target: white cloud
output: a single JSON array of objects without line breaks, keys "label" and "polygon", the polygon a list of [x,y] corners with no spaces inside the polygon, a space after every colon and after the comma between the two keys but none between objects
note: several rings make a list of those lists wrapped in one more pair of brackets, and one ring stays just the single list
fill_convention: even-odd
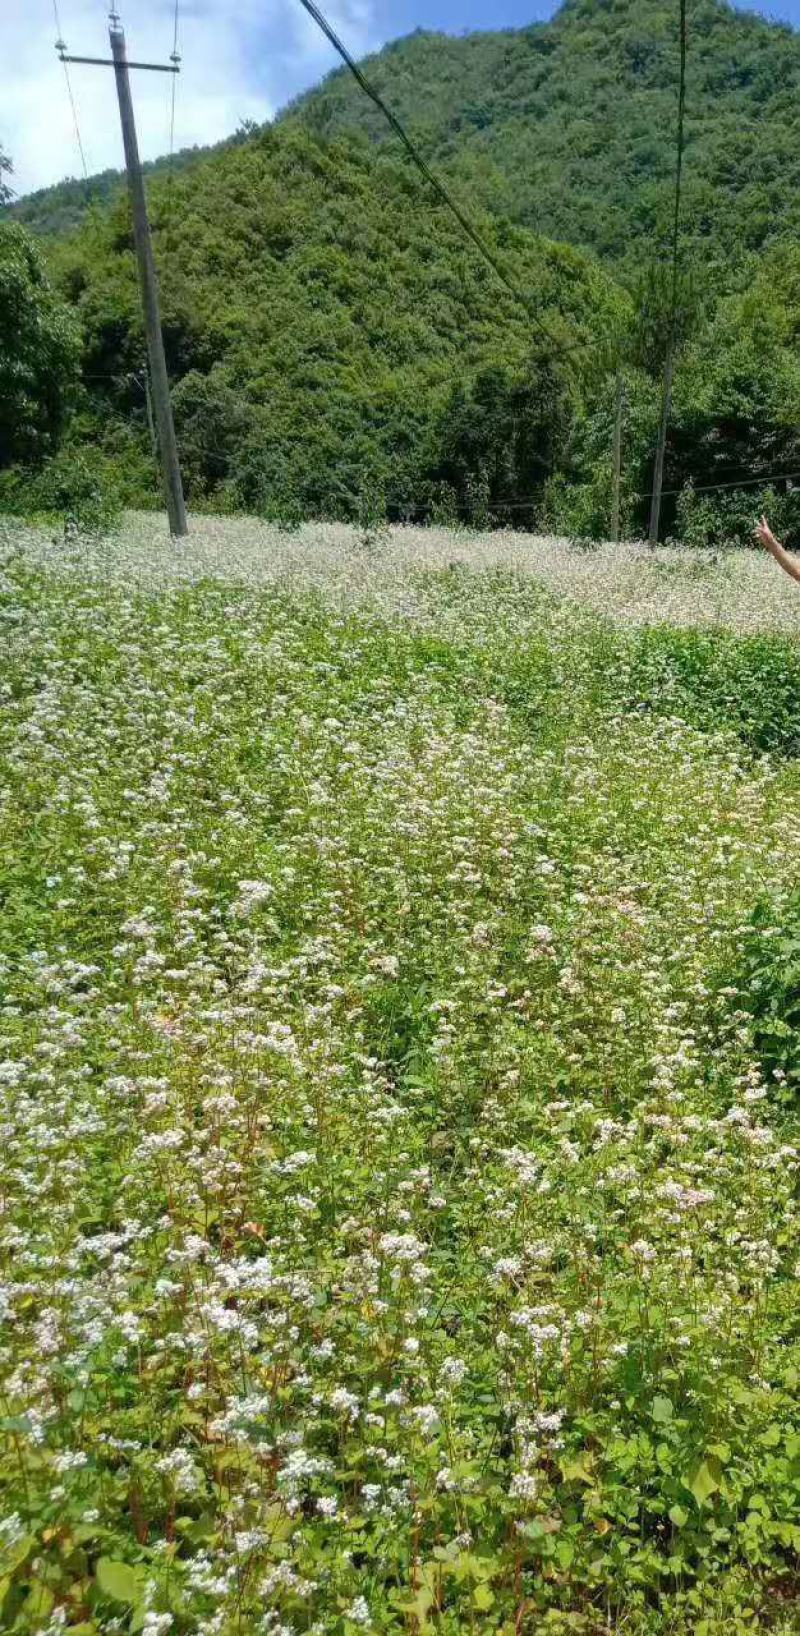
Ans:
[{"label": "white cloud", "polygon": [[[334,53],[297,0],[185,0],[181,7],[179,45],[183,58],[176,99],[175,148],[210,143],[230,134],[244,117],[262,121],[300,90],[313,83],[335,63]],[[15,190],[20,194],[82,171],[63,70],[54,51],[55,27],[50,0],[0,0],[0,144],[13,158]],[[89,173],[123,164],[113,70],[73,65],[70,74]],[[167,61],[172,48],[173,0],[130,0],[120,6],[130,59]],[[139,72],[131,76],[142,158],[153,158],[169,150],[170,79],[166,75]],[[108,36],[102,0],[60,0],[61,26],[70,53],[107,57]],[[381,43],[374,29],[373,0],[337,0],[327,13],[357,56]]]}]

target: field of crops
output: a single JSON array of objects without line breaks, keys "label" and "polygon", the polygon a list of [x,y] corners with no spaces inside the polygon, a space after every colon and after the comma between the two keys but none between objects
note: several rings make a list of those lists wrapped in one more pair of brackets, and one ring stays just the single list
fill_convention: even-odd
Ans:
[{"label": "field of crops", "polygon": [[174,548],[142,517],[109,542],[54,544],[48,534],[8,528],[0,537],[0,1415],[0,1627],[24,1632],[333,1633],[382,1632],[727,1633],[800,1631],[800,1209],[800,898],[800,595],[766,558],[608,549],[588,554],[555,542],[405,532],[366,541],[341,528],[280,532],[217,519]]}]

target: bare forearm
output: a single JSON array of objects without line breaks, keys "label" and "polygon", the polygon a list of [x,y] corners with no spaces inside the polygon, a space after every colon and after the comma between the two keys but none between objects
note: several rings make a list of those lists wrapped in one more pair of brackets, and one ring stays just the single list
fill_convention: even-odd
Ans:
[{"label": "bare forearm", "polygon": [[769,541],[768,548],[773,557],[789,576],[800,584],[800,560],[789,552],[777,541]]}]

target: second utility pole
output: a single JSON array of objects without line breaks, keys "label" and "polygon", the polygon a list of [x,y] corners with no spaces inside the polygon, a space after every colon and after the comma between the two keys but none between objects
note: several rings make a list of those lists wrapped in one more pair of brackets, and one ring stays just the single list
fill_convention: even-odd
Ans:
[{"label": "second utility pole", "polygon": [[612,502],[611,537],[614,543],[619,543],[621,528],[621,469],[622,435],[625,396],[623,371],[619,365],[616,374],[613,446]]},{"label": "second utility pole", "polygon": [[138,268],[154,405],[170,530],[172,536],[185,536],[188,531],[185,506],[171,404],[162,333],[157,281],[131,95],[124,33],[118,21],[112,17],[109,34],[115,73],[127,173],[132,206],[134,239]]},{"label": "second utility pole", "polygon": [[112,8],[109,21],[109,37],[113,59],[68,56],[63,41],[59,40],[56,48],[62,61],[114,67],[133,220],[133,230],[149,361],[149,370],[170,533],[179,538],[188,534],[187,520],[170,397],[161,324],[157,279],[136,132],[128,71],[129,67],[165,72],[178,73],[178,60],[174,54],[171,65],[140,62],[128,64],[124,33],[118,17]]}]

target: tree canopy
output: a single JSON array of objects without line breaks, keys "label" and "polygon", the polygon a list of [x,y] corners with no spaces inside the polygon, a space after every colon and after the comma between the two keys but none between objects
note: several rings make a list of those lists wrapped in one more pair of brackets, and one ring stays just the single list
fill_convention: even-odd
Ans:
[{"label": "tree canopy", "polygon": [[[493,503],[500,501],[509,477],[532,495],[542,487],[557,454],[558,426],[578,401],[579,389],[565,351],[612,325],[628,298],[597,266],[572,248],[538,240],[518,226],[481,223],[497,254],[528,300],[518,301],[506,291],[408,164],[353,137],[323,143],[300,128],[286,126],[224,151],[151,190],[151,207],[161,279],[165,342],[175,386],[175,413],[190,495],[261,510],[356,516],[371,495],[394,516],[420,514],[438,500],[462,508],[469,484],[486,468]],[[82,325],[86,384],[108,415],[141,415],[144,347],[125,199],[52,251],[51,264]],[[498,427],[513,412],[519,424],[514,473],[502,472],[490,451],[479,456],[474,421],[487,412]]]},{"label": "tree canopy", "polygon": [[[638,267],[668,242],[673,200],[676,95],[679,69],[678,8],[671,0],[566,0],[551,22],[520,29],[453,37],[420,31],[390,45],[365,63],[365,70],[435,163],[458,183],[459,195],[549,236],[583,246],[621,269]],[[792,30],[734,8],[723,0],[689,0],[684,233],[708,261],[726,267],[800,229],[800,36]],[[376,142],[393,141],[388,127],[343,69],[301,99],[288,114],[322,135],[361,128]]]},{"label": "tree canopy", "polygon": [[[418,141],[428,161],[450,176],[464,205],[520,223],[536,233],[584,247],[617,267],[638,267],[666,242],[671,214],[678,62],[677,7],[671,0],[566,0],[551,21],[519,29],[452,35],[420,31],[392,43],[364,63],[367,72]],[[800,36],[789,28],[734,8],[724,0],[690,0],[684,223],[686,235],[701,246],[704,260],[725,266],[800,230]],[[359,129],[373,142],[396,143],[380,115],[342,68],[279,116],[326,138]],[[96,201],[106,202],[123,188],[121,174],[108,171],[86,183],[72,180],[17,201],[12,208],[17,218],[42,233],[72,228]],[[203,154],[186,149],[174,158],[175,168],[192,168]],[[168,164],[164,159],[144,168],[157,178]],[[248,138],[244,128],[229,139],[232,147]]]},{"label": "tree canopy", "polygon": [[56,296],[45,273],[40,249],[23,229],[14,223],[0,224],[0,469],[16,460],[37,460],[54,449],[77,378],[79,358],[79,341],[76,327],[63,301]]}]

